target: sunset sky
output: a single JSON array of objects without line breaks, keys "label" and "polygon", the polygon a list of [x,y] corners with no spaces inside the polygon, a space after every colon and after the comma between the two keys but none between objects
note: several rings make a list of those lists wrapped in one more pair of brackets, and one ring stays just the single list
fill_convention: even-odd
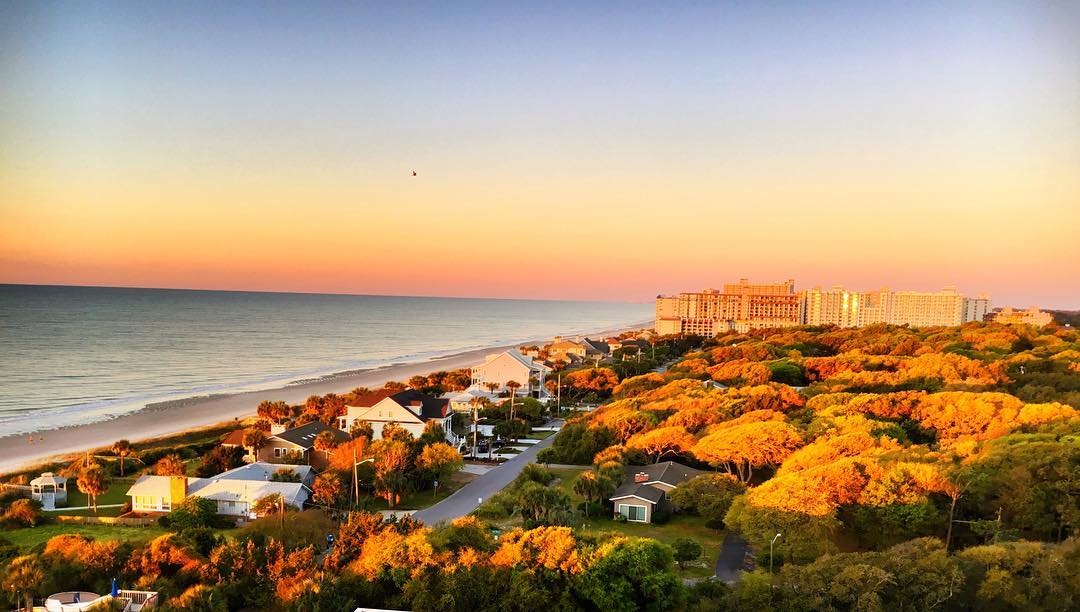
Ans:
[{"label": "sunset sky", "polygon": [[0,4],[0,282],[427,295],[649,300],[656,294],[714,286],[743,277],[764,281],[796,278],[798,288],[841,283],[853,288],[936,289],[952,283],[968,293],[990,292],[996,305],[1080,308],[1080,2],[876,3],[533,3],[370,3],[366,6],[206,2],[65,3],[16,1]]}]

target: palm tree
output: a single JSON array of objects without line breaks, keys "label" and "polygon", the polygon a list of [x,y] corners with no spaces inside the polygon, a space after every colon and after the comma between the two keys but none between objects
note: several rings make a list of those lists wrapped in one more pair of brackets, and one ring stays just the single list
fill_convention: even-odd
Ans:
[{"label": "palm tree", "polygon": [[511,380],[506,382],[505,386],[510,390],[510,419],[512,420],[514,417],[514,403],[516,395],[516,390],[522,386],[521,384],[513,380]]},{"label": "palm tree", "polygon": [[495,382],[488,382],[482,384],[493,396],[500,387],[499,383]]},{"label": "palm tree", "polygon": [[108,487],[108,480],[101,466],[97,464],[91,464],[82,470],[79,474],[77,480],[77,485],[78,489],[90,498],[94,513],[97,514],[97,496],[105,492]]},{"label": "palm tree", "polygon": [[266,433],[259,429],[251,428],[244,431],[242,441],[243,446],[250,449],[254,460],[258,461],[258,451],[265,446],[267,439]]},{"label": "palm tree", "polygon": [[132,448],[130,442],[124,438],[114,443],[112,450],[119,459],[120,461],[120,474],[123,478],[125,470],[125,458],[132,454]]},{"label": "palm tree", "polygon": [[25,610],[32,610],[33,593],[38,589],[45,578],[43,569],[37,556],[27,555],[12,560],[4,575],[3,587],[5,591],[12,591],[22,595],[26,604]]},{"label": "palm tree", "polygon": [[331,451],[338,446],[338,439],[332,430],[324,430],[316,436],[314,443],[315,449],[324,452],[328,461],[330,452]]}]

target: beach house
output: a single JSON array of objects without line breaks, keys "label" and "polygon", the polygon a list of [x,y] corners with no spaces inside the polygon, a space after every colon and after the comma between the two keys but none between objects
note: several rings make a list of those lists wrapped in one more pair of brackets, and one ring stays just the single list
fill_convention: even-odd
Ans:
[{"label": "beach house", "polygon": [[475,387],[471,387],[462,391],[451,391],[442,395],[441,398],[448,400],[450,408],[453,412],[467,413],[471,412],[473,408],[473,402],[481,397],[491,402],[496,402],[497,396]]},{"label": "beach house", "polygon": [[471,368],[471,388],[490,390],[487,385],[492,385],[494,393],[506,392],[508,382],[513,381],[521,385],[516,394],[534,397],[546,397],[547,392],[544,386],[544,380],[547,373],[552,371],[550,367],[529,358],[516,351],[509,350],[486,356],[484,363]]},{"label": "beach house", "polygon": [[[209,478],[200,478],[177,476],[142,475],[126,493],[131,499],[132,511],[150,513],[168,513],[187,497],[195,496],[216,501],[218,514],[237,517],[251,518],[254,505],[261,498],[275,494],[281,495],[285,503],[301,510],[310,495],[310,485],[314,477],[311,466],[280,465],[258,462],[230,470]],[[273,480],[274,474],[284,470],[292,474],[301,482],[281,482]]]},{"label": "beach house", "polygon": [[394,423],[408,431],[415,437],[421,436],[429,423],[435,423],[442,426],[448,441],[456,446],[458,438],[451,430],[453,412],[450,408],[448,399],[434,397],[413,389],[398,391],[383,389],[358,398],[346,406],[346,414],[338,418],[338,429],[348,433],[357,422],[366,422],[372,427],[373,439],[381,439],[383,428],[389,423]]},{"label": "beach house", "polygon": [[708,473],[671,461],[667,461],[647,466],[628,466],[622,485],[617,488],[608,499],[614,503],[614,516],[624,516],[629,522],[651,523],[656,513],[671,511],[670,492],[680,484],[696,476]]},{"label": "beach house", "polygon": [[315,450],[315,440],[322,431],[331,431],[340,444],[350,439],[348,433],[316,421],[298,427],[287,430],[283,425],[273,424],[263,447],[258,450],[257,456],[252,454],[252,449],[245,447],[243,442],[244,430],[236,430],[226,435],[222,440],[222,446],[233,446],[245,448],[246,453],[244,459],[249,462],[284,463],[304,462],[322,467],[326,459]]},{"label": "beach house", "polygon": [[607,343],[579,337],[571,340],[557,336],[552,343],[544,347],[551,362],[574,363],[581,361],[599,360],[606,357],[611,353]]}]

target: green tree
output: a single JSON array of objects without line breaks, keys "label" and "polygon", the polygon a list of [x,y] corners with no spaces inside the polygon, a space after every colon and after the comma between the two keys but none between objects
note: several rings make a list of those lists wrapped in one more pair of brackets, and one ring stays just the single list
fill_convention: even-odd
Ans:
[{"label": "green tree", "polygon": [[101,466],[95,463],[91,463],[80,471],[77,480],[77,485],[78,489],[90,498],[94,513],[97,514],[97,497],[108,489],[109,484],[109,480]]},{"label": "green tree", "polygon": [[173,509],[168,516],[168,524],[177,531],[184,531],[190,529],[210,527],[215,519],[217,511],[217,505],[215,501],[197,496],[189,496],[175,505]]},{"label": "green tree", "polygon": [[671,544],[674,554],[674,558],[680,569],[683,569],[686,562],[693,561],[699,558],[703,551],[701,544],[695,540],[688,538],[678,538]]},{"label": "green tree", "polygon": [[680,609],[685,599],[686,593],[683,584],[675,573],[671,548],[655,540],[649,539],[629,539],[615,545],[598,558],[578,580],[577,589],[585,599],[599,610],[673,610]]},{"label": "green tree", "polygon": [[672,503],[677,511],[706,518],[708,527],[722,528],[724,519],[735,497],[746,491],[746,486],[731,475],[725,474],[703,474],[682,483],[670,493]]}]

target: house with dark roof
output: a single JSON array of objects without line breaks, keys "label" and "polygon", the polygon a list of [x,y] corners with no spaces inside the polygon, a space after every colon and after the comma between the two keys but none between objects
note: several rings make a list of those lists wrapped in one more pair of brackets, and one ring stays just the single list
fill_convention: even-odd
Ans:
[{"label": "house with dark roof", "polygon": [[578,337],[573,340],[565,339],[557,336],[554,341],[544,347],[549,359],[553,362],[570,363],[602,359],[610,355],[610,349],[606,343],[592,339]]},{"label": "house with dark roof", "polygon": [[441,425],[449,442],[457,444],[457,437],[451,430],[453,412],[448,398],[437,398],[412,389],[397,392],[384,389],[362,396],[346,407],[346,414],[338,419],[338,429],[347,433],[359,422],[367,422],[373,429],[373,439],[381,439],[384,427],[389,423],[395,423],[410,432],[416,437],[422,435],[428,423],[434,422]]},{"label": "house with dark roof", "polygon": [[682,483],[706,472],[671,461],[667,461],[645,466],[627,466],[623,484],[617,488],[608,499],[613,502],[615,516],[621,515],[631,522],[651,523],[655,512],[671,512],[670,492]]},{"label": "house with dark roof", "polygon": [[256,461],[270,463],[304,463],[321,467],[325,462],[325,456],[314,448],[316,438],[324,431],[331,431],[341,444],[351,439],[348,433],[328,426],[318,421],[314,421],[289,430],[280,425],[273,424],[265,444],[258,452],[257,456],[253,456],[251,450],[243,446],[243,430],[237,430],[229,433],[221,442],[222,446],[238,446],[246,449],[245,461],[250,462]]}]

